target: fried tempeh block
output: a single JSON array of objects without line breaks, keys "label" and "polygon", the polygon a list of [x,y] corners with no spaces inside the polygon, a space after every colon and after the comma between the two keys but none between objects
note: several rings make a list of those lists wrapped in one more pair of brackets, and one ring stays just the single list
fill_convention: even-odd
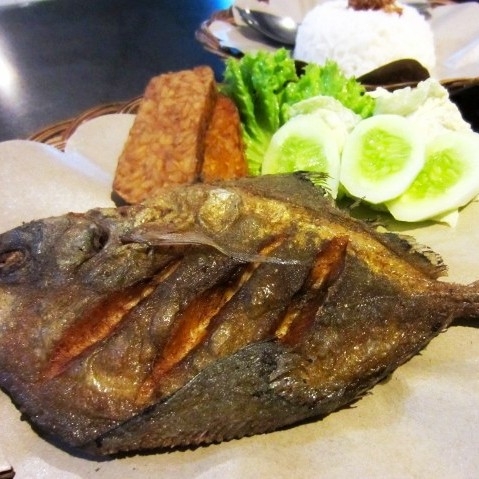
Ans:
[{"label": "fried tempeh block", "polygon": [[136,203],[154,195],[157,190],[169,184],[186,184],[195,182],[198,178],[201,170],[204,153],[204,137],[216,102],[217,90],[213,70],[207,66],[201,66],[193,69],[159,75],[151,80],[147,86],[135,120],[118,163],[113,184],[113,191],[127,203]]},{"label": "fried tempeh block", "polygon": [[223,179],[232,179],[241,177],[247,175],[247,166],[244,154],[239,113],[235,104],[230,98],[224,95],[220,94],[217,99],[209,127],[205,136],[205,150],[201,178],[205,182]]}]

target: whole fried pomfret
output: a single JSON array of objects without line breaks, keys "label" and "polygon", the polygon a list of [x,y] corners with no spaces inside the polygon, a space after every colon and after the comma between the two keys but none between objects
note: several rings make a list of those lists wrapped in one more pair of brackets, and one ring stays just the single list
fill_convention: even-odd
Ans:
[{"label": "whole fried pomfret", "polygon": [[32,222],[0,235],[0,384],[38,431],[65,444],[97,454],[209,443],[265,432],[327,414],[355,400],[416,353],[456,318],[479,316],[478,285],[464,286],[436,280],[446,270],[430,251],[422,251],[396,235],[380,232],[338,210],[303,174],[248,178],[214,185],[200,184],[170,189],[150,203],[72,214]]}]

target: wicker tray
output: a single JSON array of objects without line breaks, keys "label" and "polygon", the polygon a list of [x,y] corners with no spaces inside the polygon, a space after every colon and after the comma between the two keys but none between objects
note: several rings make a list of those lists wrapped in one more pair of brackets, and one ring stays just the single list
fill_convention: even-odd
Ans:
[{"label": "wicker tray", "polygon": [[100,105],[87,110],[79,115],[73,118],[53,124],[32,134],[28,139],[51,145],[63,151],[66,142],[79,125],[88,120],[104,115],[115,113],[136,113],[142,97],[136,97],[135,99],[123,102],[117,102]]},{"label": "wicker tray", "polygon": [[[86,121],[103,115],[115,113],[136,113],[142,97],[138,97],[133,100],[106,104],[91,108],[73,118],[52,124],[32,134],[28,139],[51,145],[61,150],[63,150],[68,139],[77,128],[81,124]],[[470,78],[468,79],[461,79],[449,80],[442,82],[452,95],[473,87],[479,87],[479,78]],[[415,82],[408,82],[387,86],[394,88],[410,85]]]}]

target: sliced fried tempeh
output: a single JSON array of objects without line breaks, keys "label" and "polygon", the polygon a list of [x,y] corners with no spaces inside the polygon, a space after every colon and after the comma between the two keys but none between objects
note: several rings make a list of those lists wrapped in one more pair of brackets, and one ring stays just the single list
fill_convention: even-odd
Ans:
[{"label": "sliced fried tempeh", "polygon": [[204,152],[204,136],[212,115],[217,95],[217,89],[212,69],[206,65],[194,69],[160,75],[151,79],[146,89],[135,120],[117,166],[113,186],[115,193],[128,203],[137,203],[153,195],[162,187],[169,184],[187,184],[196,181],[200,173]]},{"label": "sliced fried tempeh", "polygon": [[230,98],[220,94],[217,100],[209,127],[205,136],[205,151],[203,165],[201,173],[201,179],[206,182],[238,178],[247,175],[248,171],[244,151],[241,133],[241,126],[239,113],[235,104]]}]

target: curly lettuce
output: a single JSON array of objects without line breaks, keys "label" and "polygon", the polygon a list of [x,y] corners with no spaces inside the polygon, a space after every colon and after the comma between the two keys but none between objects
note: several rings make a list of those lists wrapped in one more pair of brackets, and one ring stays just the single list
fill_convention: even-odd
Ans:
[{"label": "curly lettuce", "polygon": [[282,96],[287,84],[298,80],[294,62],[284,48],[273,54],[261,51],[254,55],[249,53],[239,60],[233,59],[227,60],[222,87],[222,91],[234,100],[239,110],[242,122],[244,140],[246,148],[246,156],[250,173],[255,175],[259,174],[264,153],[269,144],[272,135],[282,123],[280,115],[283,104]]},{"label": "curly lettuce", "polygon": [[372,115],[375,107],[375,102],[374,98],[367,94],[364,86],[353,77],[347,78],[338,65],[338,64],[332,61],[328,61],[323,65],[313,64],[309,64],[304,67],[303,72],[299,77],[297,82],[291,83],[286,86],[283,97],[285,114],[284,115],[287,119],[287,110],[289,106],[306,99],[320,95],[333,97],[339,101],[346,107],[363,118],[366,118]]},{"label": "curly lettuce", "polygon": [[272,136],[290,117],[290,107],[297,102],[319,95],[325,95],[334,97],[347,107],[364,118],[370,116],[374,110],[375,100],[367,94],[364,87],[353,78],[346,78],[336,63],[328,62],[322,66],[311,63],[298,71],[296,63],[286,49],[282,48],[272,53],[264,51],[246,54],[240,59],[229,58],[226,62],[222,87],[222,91],[236,102],[241,118],[243,138],[245,144],[249,173],[253,175],[260,174],[264,154],[269,145]]}]

